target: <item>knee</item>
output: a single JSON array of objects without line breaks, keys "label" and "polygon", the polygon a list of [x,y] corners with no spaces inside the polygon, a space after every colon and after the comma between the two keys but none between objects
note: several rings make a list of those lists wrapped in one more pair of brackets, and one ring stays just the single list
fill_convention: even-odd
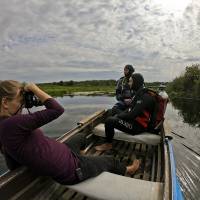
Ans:
[{"label": "knee", "polygon": [[110,116],[112,117],[108,117],[105,122],[105,127],[108,126],[113,126],[116,120],[116,117]]}]

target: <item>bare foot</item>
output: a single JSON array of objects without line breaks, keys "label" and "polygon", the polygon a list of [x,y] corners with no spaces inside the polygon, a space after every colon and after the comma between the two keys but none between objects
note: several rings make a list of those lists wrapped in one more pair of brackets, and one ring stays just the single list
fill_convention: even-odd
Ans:
[{"label": "bare foot", "polygon": [[104,151],[112,149],[112,143],[106,143],[96,146],[95,147],[96,150],[99,151]]},{"label": "bare foot", "polygon": [[131,165],[127,166],[127,168],[126,172],[131,175],[132,175],[139,169],[141,161],[137,159],[135,159]]}]

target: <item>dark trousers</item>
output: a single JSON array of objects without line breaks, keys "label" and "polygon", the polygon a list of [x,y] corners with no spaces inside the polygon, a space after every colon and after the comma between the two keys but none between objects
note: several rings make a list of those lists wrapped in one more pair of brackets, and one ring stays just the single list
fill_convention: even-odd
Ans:
[{"label": "dark trousers", "polygon": [[85,144],[86,144],[86,140],[84,135],[80,133],[69,139],[66,143],[71,149],[75,155],[76,156],[78,157],[79,161],[79,167],[77,170],[78,181],[74,183],[80,182],[87,179],[91,177],[94,177],[98,175],[104,171],[110,172],[121,175],[124,175],[126,171],[126,165],[113,157],[114,156],[93,156],[81,155],[79,154],[80,150],[80,149],[84,148]]},{"label": "dark trousers", "polygon": [[133,135],[139,134],[145,131],[146,129],[144,128],[139,124],[135,121],[129,121],[123,120],[119,118],[116,116],[111,116],[110,118],[109,116],[105,122],[105,127],[106,141],[109,143],[111,143],[115,133],[114,128],[115,130],[115,128],[119,130],[127,133]]}]

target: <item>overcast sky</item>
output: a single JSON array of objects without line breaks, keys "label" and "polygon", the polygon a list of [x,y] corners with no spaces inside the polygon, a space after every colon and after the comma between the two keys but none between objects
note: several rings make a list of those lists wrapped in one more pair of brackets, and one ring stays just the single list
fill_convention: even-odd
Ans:
[{"label": "overcast sky", "polygon": [[0,0],[0,79],[13,79],[21,81],[47,82],[64,80],[109,79],[118,79],[123,73],[123,68],[125,64],[131,64],[135,67],[136,71],[143,74],[146,81],[170,81],[183,72],[186,66],[195,63],[200,63],[200,0],[27,0]]}]

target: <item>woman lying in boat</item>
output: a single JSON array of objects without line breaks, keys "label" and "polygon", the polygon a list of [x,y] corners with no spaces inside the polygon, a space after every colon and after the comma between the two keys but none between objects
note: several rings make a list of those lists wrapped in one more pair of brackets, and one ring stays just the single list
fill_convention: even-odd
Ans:
[{"label": "woman lying in boat", "polygon": [[155,110],[156,102],[155,98],[146,92],[144,92],[144,79],[142,75],[138,73],[133,73],[129,80],[130,89],[131,88],[134,92],[135,90],[135,95],[129,109],[118,114],[114,116],[109,117],[105,122],[105,128],[106,142],[103,144],[96,146],[95,149],[101,151],[108,150],[112,149],[112,141],[115,133],[114,130],[115,128],[119,130],[127,133],[133,135],[139,134],[148,130],[151,126],[149,123],[151,123],[150,117],[154,111]]},{"label": "woman lying in boat", "polygon": [[[24,86],[20,83],[16,81],[7,81],[0,81],[0,147],[8,162],[9,168],[13,169],[18,166],[25,165],[35,173],[39,175],[48,176],[52,177],[56,181],[62,184],[75,184],[91,177],[96,176],[102,172],[107,171],[122,175],[129,174],[134,174],[139,167],[139,161],[135,160],[131,165],[127,166],[110,156],[94,156],[90,157],[79,154],[83,141],[83,137],[79,135],[73,138],[65,144],[59,142],[52,138],[46,137],[40,127],[52,121],[60,116],[64,112],[64,108],[54,99],[35,85],[34,83],[29,83]],[[24,97],[24,92],[33,92],[36,97],[42,102],[46,109],[29,114],[22,114],[22,110],[25,102]]]}]

